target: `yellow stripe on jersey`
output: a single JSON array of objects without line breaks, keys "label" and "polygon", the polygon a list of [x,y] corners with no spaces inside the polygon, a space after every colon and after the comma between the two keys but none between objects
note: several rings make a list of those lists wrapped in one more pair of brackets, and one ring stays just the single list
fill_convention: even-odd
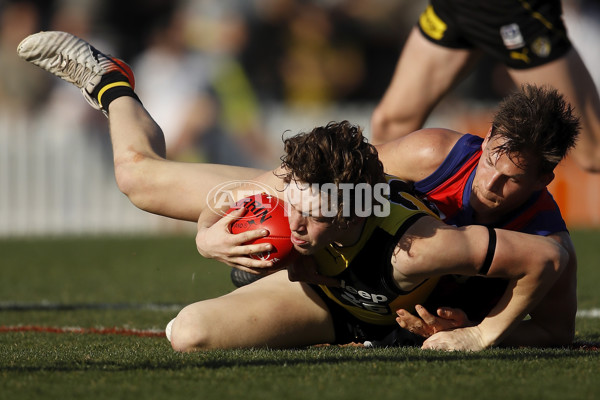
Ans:
[{"label": "yellow stripe on jersey", "polygon": [[[344,270],[359,252],[363,250],[365,244],[370,238],[375,229],[378,227],[384,230],[388,233],[393,236],[409,218],[416,214],[420,214],[424,212],[436,218],[439,217],[418,198],[407,192],[396,192],[390,201],[390,214],[386,217],[371,217],[367,219],[360,238],[358,242],[351,246],[347,246],[342,249],[330,244],[323,250],[316,253],[315,258],[319,266],[318,270],[320,274],[328,276],[335,276]],[[394,196],[401,196],[412,204],[415,209],[410,209],[405,207],[398,203],[393,202]],[[387,176],[388,183],[398,178]],[[336,256],[335,263],[331,261],[331,254]]]},{"label": "yellow stripe on jersey", "polygon": [[[319,273],[326,276],[337,276],[344,273],[346,269],[351,268],[355,273],[359,271],[378,274],[389,265],[388,273],[392,274],[391,259],[379,259],[380,265],[375,266],[365,261],[364,255],[370,252],[382,255],[389,252],[390,258],[396,236],[415,216],[427,214],[436,218],[438,217],[416,197],[402,189],[402,185],[395,185],[395,193],[390,194],[390,214],[385,217],[372,216],[366,219],[360,238],[354,245],[342,247],[331,244],[314,255]],[[331,290],[325,286],[319,286],[328,297],[357,317],[365,322],[382,325],[395,324],[395,311],[400,308],[414,311],[414,306],[425,301],[437,283],[440,278],[433,278],[425,281],[410,292],[403,293],[399,290],[393,289],[395,298],[386,299],[385,303],[367,302],[360,302],[360,306],[343,301],[338,296],[344,297],[344,301],[357,296],[368,297],[366,293],[353,289],[354,282],[347,282],[348,286],[337,289]],[[382,243],[370,239],[377,229],[385,232],[384,236],[390,239]],[[388,176],[388,183],[398,179]],[[363,256],[362,261],[357,259],[359,255]]]}]

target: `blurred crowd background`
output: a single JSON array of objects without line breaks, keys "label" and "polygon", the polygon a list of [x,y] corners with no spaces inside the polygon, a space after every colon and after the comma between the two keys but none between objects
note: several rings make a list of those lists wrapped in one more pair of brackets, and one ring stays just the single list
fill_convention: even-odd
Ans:
[{"label": "blurred crowd background", "polygon": [[[17,58],[15,50],[19,42],[29,34],[42,30],[65,30],[85,39],[102,51],[120,57],[132,66],[136,76],[136,91],[165,134],[169,158],[193,162],[213,162],[269,168],[276,165],[281,148],[281,137],[287,132],[296,133],[333,120],[347,119],[362,126],[369,137],[369,116],[388,85],[405,39],[428,2],[421,0],[0,0],[0,235],[156,230],[166,230],[164,223],[151,222],[123,198],[114,183],[106,117],[89,107],[75,88]],[[496,102],[513,88],[503,68],[485,57],[472,75],[444,100],[426,123],[484,135]],[[600,86],[600,2],[596,0],[562,0],[569,35]],[[591,200],[600,205],[600,192],[594,191]],[[600,215],[592,215],[592,224],[600,223]],[[568,202],[568,192],[561,201]]]}]

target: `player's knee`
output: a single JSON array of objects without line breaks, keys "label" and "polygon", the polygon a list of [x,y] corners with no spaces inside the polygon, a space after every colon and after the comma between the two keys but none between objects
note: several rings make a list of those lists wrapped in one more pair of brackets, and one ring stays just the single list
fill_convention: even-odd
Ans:
[{"label": "player's knee", "polygon": [[377,106],[373,112],[371,118],[371,143],[375,144],[387,142],[386,138],[388,134],[390,124],[390,120],[385,112],[381,106]]},{"label": "player's knee", "polygon": [[170,330],[170,340],[172,348],[176,351],[183,352],[188,352],[201,350],[210,348],[209,344],[210,342],[209,338],[210,334],[206,328],[207,325],[202,323],[201,316],[197,315],[192,316],[185,308],[179,314],[175,320],[174,320]]},{"label": "player's knee", "polygon": [[152,182],[147,181],[153,179],[153,174],[148,172],[147,167],[147,162],[148,158],[140,153],[134,155],[129,157],[115,158],[114,165],[116,182],[120,191],[126,195],[133,204],[139,208],[144,210],[146,205],[150,200],[147,188],[152,187]]},{"label": "player's knee", "polygon": [[115,176],[117,185],[120,191],[129,196],[130,194],[134,193],[136,188],[139,183],[139,179],[140,177],[138,171],[139,171],[135,164],[132,160],[124,158],[115,158],[114,164]]},{"label": "player's knee", "polygon": [[422,124],[421,116],[416,113],[408,112],[399,105],[391,109],[391,108],[384,104],[380,104],[375,109],[371,117],[371,143],[376,144],[384,143],[398,138],[420,128]]}]

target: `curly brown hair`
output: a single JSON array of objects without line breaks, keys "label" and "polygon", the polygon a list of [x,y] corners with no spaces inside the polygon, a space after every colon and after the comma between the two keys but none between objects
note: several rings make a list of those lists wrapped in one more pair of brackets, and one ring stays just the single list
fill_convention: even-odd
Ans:
[{"label": "curly brown hair", "polygon": [[[361,128],[346,121],[328,123],[326,126],[316,127],[310,133],[303,132],[284,140],[285,155],[281,157],[281,165],[285,172],[281,177],[288,184],[292,181],[322,185],[326,183],[332,183],[338,186],[337,199],[338,210],[336,216],[325,220],[340,225],[347,224],[356,219],[356,215],[342,215],[343,208],[343,192],[339,187],[339,183],[349,183],[354,184],[365,183],[371,185],[386,182],[383,166],[378,157],[378,153],[375,147],[369,143],[363,135]],[[349,210],[354,210],[356,198],[351,189]],[[372,204],[375,204],[375,199],[371,198]]]},{"label": "curly brown hair", "polygon": [[575,115],[572,107],[556,89],[546,86],[540,87],[530,84],[522,85],[521,90],[512,93],[501,102],[493,120],[491,136],[497,135],[507,140],[495,149],[497,153],[510,155],[528,151],[532,152],[539,160],[539,173],[552,172],[556,166],[566,155],[569,150],[575,145],[580,127],[579,118]]}]

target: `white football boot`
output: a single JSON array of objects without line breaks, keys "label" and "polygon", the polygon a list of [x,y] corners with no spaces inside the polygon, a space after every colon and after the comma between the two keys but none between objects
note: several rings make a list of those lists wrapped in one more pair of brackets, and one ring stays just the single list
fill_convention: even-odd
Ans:
[{"label": "white football boot", "polygon": [[56,31],[48,31],[30,35],[21,42],[17,49],[18,55],[25,60],[44,69],[62,79],[73,84],[79,88],[87,101],[93,108],[104,111],[101,102],[97,100],[102,96],[103,91],[116,83],[112,83],[103,88],[98,87],[103,76],[111,72],[116,71],[122,74],[124,78],[116,84],[134,89],[135,82],[133,72],[127,64],[120,60],[102,53],[85,41],[69,33]]}]

